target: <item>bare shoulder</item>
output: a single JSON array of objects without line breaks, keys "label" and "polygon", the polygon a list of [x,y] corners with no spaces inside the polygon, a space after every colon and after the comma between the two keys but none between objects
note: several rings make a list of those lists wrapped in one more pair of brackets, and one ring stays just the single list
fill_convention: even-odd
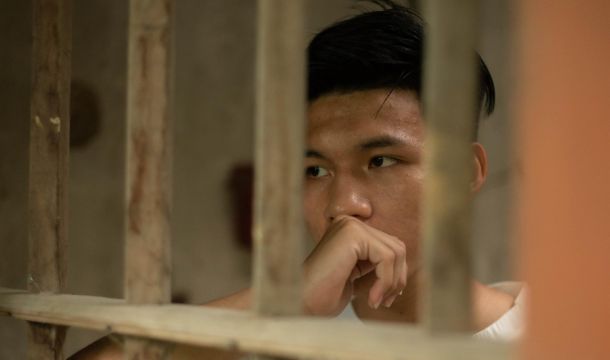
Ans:
[{"label": "bare shoulder", "polygon": [[121,345],[110,339],[110,337],[106,336],[85,347],[70,357],[68,360],[119,360],[123,359],[123,353]]},{"label": "bare shoulder", "polygon": [[237,360],[243,358],[245,354],[235,351],[227,351],[219,349],[192,346],[178,345],[172,354],[172,359],[181,360],[200,359],[223,360]]}]

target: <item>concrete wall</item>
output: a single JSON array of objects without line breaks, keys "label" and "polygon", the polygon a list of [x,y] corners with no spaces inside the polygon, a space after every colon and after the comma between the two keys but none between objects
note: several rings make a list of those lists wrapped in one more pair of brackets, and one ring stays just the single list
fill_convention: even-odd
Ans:
[{"label": "concrete wall", "polygon": [[[29,117],[30,67],[31,14],[28,2],[23,1],[1,1],[0,7],[0,84],[0,220],[0,286],[26,288],[27,229],[25,223],[27,212],[27,196],[28,152],[27,147]],[[25,359],[23,352],[25,345],[25,326],[23,322],[0,316],[0,359]]]},{"label": "concrete wall", "polygon": [[479,51],[492,73],[496,87],[496,109],[493,115],[480,123],[479,138],[487,150],[489,159],[489,172],[487,181],[475,201],[473,235],[474,270],[478,279],[488,283],[512,278],[513,256],[514,250],[511,215],[515,190],[514,180],[518,173],[518,162],[511,149],[512,142],[513,112],[512,81],[514,71],[513,34],[515,30],[513,19],[513,8],[508,0],[487,0],[481,2],[481,34]]},{"label": "concrete wall", "polygon": [[[226,183],[229,169],[235,164],[252,162],[255,16],[255,1],[231,0],[179,0],[177,4],[175,92],[174,225],[173,234],[173,291],[190,302],[201,303],[247,286],[250,278],[250,253],[234,241]],[[74,1],[73,78],[95,95],[99,110],[99,130],[84,146],[72,148],[70,174],[70,230],[68,291],[72,293],[122,297],[122,268],[124,145],[127,2],[120,0]],[[27,185],[31,6],[28,1],[7,0],[0,2],[0,75],[0,250],[0,286],[26,288],[26,221]],[[480,278],[486,281],[508,278],[510,273],[506,254],[509,248],[507,218],[510,193],[509,138],[507,91],[509,47],[506,42],[510,31],[505,0],[484,1],[483,39],[481,50],[497,82],[499,97],[497,114],[481,126],[482,140],[491,153],[490,181],[477,200],[477,219],[475,229],[476,269]],[[310,36],[330,22],[354,12],[349,0],[309,0],[308,32]],[[25,328],[22,322],[0,317],[0,359],[23,359]],[[100,335],[88,331],[70,330],[66,354]]]}]

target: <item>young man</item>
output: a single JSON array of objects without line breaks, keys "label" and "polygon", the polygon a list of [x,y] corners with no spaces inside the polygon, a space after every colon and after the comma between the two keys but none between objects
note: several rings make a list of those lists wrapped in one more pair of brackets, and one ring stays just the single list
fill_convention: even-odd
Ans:
[{"label": "young man", "polygon": [[[329,316],[356,314],[359,319],[384,320],[413,323],[418,321],[418,296],[422,283],[419,251],[421,194],[424,178],[422,167],[425,127],[420,98],[423,24],[418,15],[389,1],[379,1],[382,10],[364,13],[333,25],[317,35],[308,47],[308,99],[304,204],[307,227],[317,245],[303,264],[305,312],[310,315]],[[473,332],[482,337],[505,339],[513,337],[520,331],[520,307],[515,305],[515,291],[510,294],[473,281]],[[480,104],[488,115],[493,111],[495,93],[491,76],[482,60],[480,64]],[[484,183],[487,169],[487,157],[481,144],[473,142],[473,192],[477,192]],[[248,310],[251,300],[250,288],[207,305]],[[81,358],[102,354],[119,354],[118,346],[94,346],[80,354]]]},{"label": "young man", "polygon": [[[350,300],[357,317],[364,319],[416,322],[418,313],[418,293],[422,283],[419,251],[421,194],[424,178],[422,167],[425,126],[420,99],[423,37],[423,22],[417,14],[390,1],[377,1],[383,8],[378,11],[367,12],[335,24],[319,33],[308,47],[308,100],[304,205],[307,226],[317,245],[303,264],[305,284],[304,301],[306,314],[336,316],[349,309]],[[493,324],[513,307],[516,296],[473,282],[473,331],[478,332]],[[493,81],[485,64],[480,60],[479,104],[488,115],[493,111],[495,96]],[[483,185],[488,170],[485,149],[476,141],[472,143],[474,170],[472,189],[476,193]],[[240,308],[249,308],[250,292],[245,290],[209,305]],[[505,338],[512,336],[517,324],[501,333],[483,331],[480,336]]]}]

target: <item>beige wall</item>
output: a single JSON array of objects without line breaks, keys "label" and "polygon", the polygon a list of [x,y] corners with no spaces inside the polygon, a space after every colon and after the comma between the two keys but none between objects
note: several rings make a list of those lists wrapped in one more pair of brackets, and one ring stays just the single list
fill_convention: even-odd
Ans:
[{"label": "beige wall", "polygon": [[[173,288],[193,302],[201,303],[248,285],[250,274],[250,253],[238,246],[232,236],[226,181],[229,170],[234,164],[252,161],[253,72],[255,25],[255,1],[231,0],[181,0],[177,2],[176,29],[174,201],[173,259],[174,263]],[[119,0],[74,1],[73,78],[89,86],[98,97],[101,121],[99,134],[84,147],[73,149],[70,161],[70,234],[68,292],[115,297],[122,296],[122,262],[125,93],[127,1]],[[5,51],[0,52],[0,193],[0,286],[25,288],[27,153],[30,35],[31,9],[28,1],[0,1],[0,43]],[[476,268],[480,278],[489,281],[510,277],[506,254],[508,246],[507,205],[510,193],[509,172],[507,90],[508,26],[505,0],[484,1],[484,36],[481,50],[496,79],[499,95],[497,114],[481,126],[482,139],[490,151],[491,165],[491,181],[478,198],[475,237],[477,257]],[[308,4],[308,36],[330,22],[353,12],[349,0],[310,0]],[[20,359],[23,353],[24,324],[2,317],[0,321],[0,359]],[[69,333],[67,353],[98,335],[76,330]]]},{"label": "beige wall", "polygon": [[[0,92],[0,220],[0,286],[26,288],[26,245],[27,237],[25,219],[27,212],[26,194],[27,188],[28,154],[27,150],[29,95],[29,83],[30,33],[31,15],[29,11],[29,4],[23,1],[1,1],[0,6],[0,49]],[[0,359],[17,359],[24,358],[22,349],[25,345],[25,326],[23,322],[0,316]]]},{"label": "beige wall", "polygon": [[514,178],[517,174],[517,162],[514,158],[511,148],[512,138],[512,112],[513,104],[512,95],[513,63],[514,55],[512,49],[514,27],[511,0],[481,0],[481,36],[479,49],[493,76],[496,87],[496,110],[490,118],[481,122],[479,137],[487,150],[489,158],[489,173],[487,181],[475,201],[475,220],[473,229],[474,269],[477,278],[485,282],[493,282],[512,278],[512,257],[513,251],[511,224],[512,199],[515,191]]}]

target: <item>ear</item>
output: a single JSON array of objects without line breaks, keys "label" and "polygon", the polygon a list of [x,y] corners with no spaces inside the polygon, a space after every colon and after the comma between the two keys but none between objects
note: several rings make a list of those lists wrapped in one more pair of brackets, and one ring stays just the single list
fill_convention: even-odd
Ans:
[{"label": "ear", "polygon": [[473,165],[473,178],[471,184],[471,191],[476,194],[482,187],[485,182],[487,176],[488,166],[487,159],[487,155],[485,150],[481,143],[476,142],[472,144],[474,160]]}]

